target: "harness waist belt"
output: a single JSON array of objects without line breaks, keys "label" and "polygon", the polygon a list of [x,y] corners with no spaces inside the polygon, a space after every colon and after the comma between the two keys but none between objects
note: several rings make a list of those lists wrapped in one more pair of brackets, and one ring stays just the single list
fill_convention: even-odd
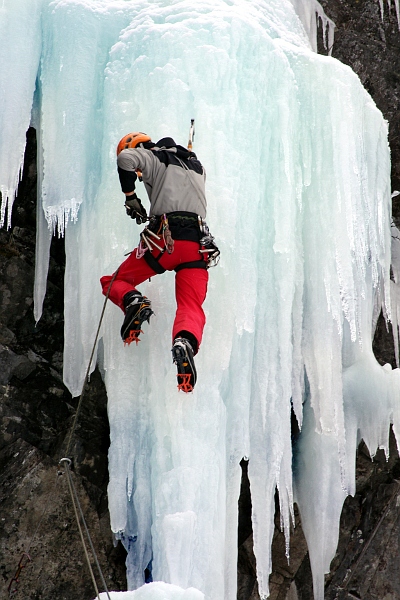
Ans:
[{"label": "harness waist belt", "polygon": [[196,261],[192,261],[180,264],[175,268],[175,272],[178,272],[183,269],[188,268],[196,268],[207,269],[207,263],[203,260],[200,260]]}]

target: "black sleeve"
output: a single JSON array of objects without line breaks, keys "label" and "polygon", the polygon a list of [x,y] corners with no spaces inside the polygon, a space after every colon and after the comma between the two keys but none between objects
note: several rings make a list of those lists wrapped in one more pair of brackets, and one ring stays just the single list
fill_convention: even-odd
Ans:
[{"label": "black sleeve", "polygon": [[135,183],[137,179],[137,174],[133,171],[127,171],[122,169],[118,166],[118,173],[120,181],[122,191],[126,194],[135,190]]}]

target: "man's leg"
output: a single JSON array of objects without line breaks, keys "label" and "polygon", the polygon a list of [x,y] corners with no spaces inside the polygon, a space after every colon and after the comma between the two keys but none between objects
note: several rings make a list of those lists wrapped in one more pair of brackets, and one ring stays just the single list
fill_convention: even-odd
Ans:
[{"label": "man's leg", "polygon": [[150,316],[153,314],[150,301],[137,290],[136,286],[155,274],[143,258],[136,260],[136,249],[120,266],[112,283],[113,276],[105,276],[100,279],[104,296],[109,290],[109,297],[111,301],[120,307],[126,315],[121,330],[121,335],[123,342],[129,344],[133,341],[138,342],[142,324],[146,319],[149,323]]},{"label": "man's leg", "polygon": [[[109,297],[112,302],[118,306],[125,312],[124,297],[128,292],[134,291],[137,285],[156,274],[146,262],[143,258],[136,260],[136,248],[120,266],[117,274],[111,286]],[[106,295],[110,285],[113,275],[108,276],[103,276],[100,280],[103,294]]]},{"label": "man's leg", "polygon": [[177,373],[178,389],[187,392],[192,391],[197,381],[197,374],[194,361],[194,356],[197,352],[201,342],[205,321],[205,317],[202,305],[206,297],[208,278],[208,273],[205,269],[195,268],[186,268],[179,271],[176,275],[176,291],[177,309],[173,329],[173,343],[172,352],[173,360],[177,367]]},{"label": "man's leg", "polygon": [[206,297],[208,280],[208,271],[204,269],[190,268],[186,268],[179,271],[176,275],[176,295],[177,309],[172,334],[173,340],[180,335],[184,336],[183,332],[188,332],[196,339],[196,346],[193,350],[196,355],[201,342],[205,323],[205,315],[202,306]]}]

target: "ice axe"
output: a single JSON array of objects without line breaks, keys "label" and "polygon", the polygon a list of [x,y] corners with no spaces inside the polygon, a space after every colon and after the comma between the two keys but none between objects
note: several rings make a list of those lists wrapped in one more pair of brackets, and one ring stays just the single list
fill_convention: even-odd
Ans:
[{"label": "ice axe", "polygon": [[195,119],[191,119],[191,122],[189,134],[188,149],[190,152],[192,151],[193,143],[195,132]]}]

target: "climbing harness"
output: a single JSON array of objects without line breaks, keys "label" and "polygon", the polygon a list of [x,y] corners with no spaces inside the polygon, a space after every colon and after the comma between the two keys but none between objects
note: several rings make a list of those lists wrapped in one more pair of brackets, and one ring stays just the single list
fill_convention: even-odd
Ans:
[{"label": "climbing harness", "polygon": [[[167,270],[158,263],[165,252],[172,253],[174,249],[174,241],[170,227],[180,227],[181,223],[185,223],[184,227],[192,227],[193,237],[188,239],[199,242],[201,247],[199,251],[201,256],[199,260],[182,263],[175,268],[175,273],[186,268],[197,268],[206,269],[217,264],[218,260],[219,252],[218,248],[212,243],[213,238],[210,234],[205,220],[196,214],[175,212],[162,215],[161,217],[151,216],[148,226],[140,233],[140,241],[136,253],[136,259],[143,258],[154,272],[158,274],[162,274]],[[208,238],[201,241],[200,236],[204,237],[205,232],[208,232]],[[158,250],[158,255],[154,256],[153,251]]]}]

